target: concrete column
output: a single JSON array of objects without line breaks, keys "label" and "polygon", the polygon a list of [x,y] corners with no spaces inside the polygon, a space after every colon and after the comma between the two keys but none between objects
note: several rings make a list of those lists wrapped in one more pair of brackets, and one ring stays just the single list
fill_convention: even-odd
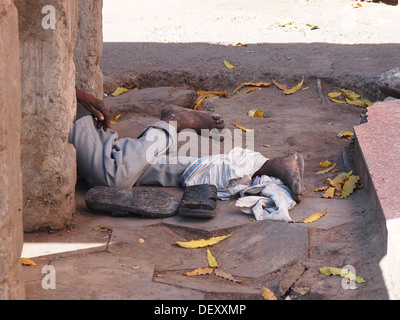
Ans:
[{"label": "concrete column", "polygon": [[20,50],[22,74],[22,130],[21,134],[24,212],[23,219],[24,231],[34,231],[45,228],[58,229],[64,228],[71,220],[75,207],[76,160],[74,147],[68,143],[68,134],[76,113],[75,76],[75,67],[73,58],[77,35],[78,8],[77,0],[15,0],[15,4],[18,10],[19,21]]},{"label": "concrete column", "polygon": [[104,95],[103,84],[103,75],[99,65],[103,50],[102,16],[103,0],[78,0],[79,10],[79,19],[78,38],[74,60],[76,67],[76,83],[78,88],[91,94],[102,100]]},{"label": "concrete column", "polygon": [[0,300],[11,299],[24,299],[25,292],[20,260],[23,242],[22,219],[22,185],[20,153],[21,113],[21,85],[18,32],[18,20],[17,11],[12,0],[0,0],[0,129]]}]

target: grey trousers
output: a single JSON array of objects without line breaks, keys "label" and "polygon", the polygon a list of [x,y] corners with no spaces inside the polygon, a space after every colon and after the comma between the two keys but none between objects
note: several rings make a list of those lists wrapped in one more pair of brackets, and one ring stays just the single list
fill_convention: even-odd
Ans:
[{"label": "grey trousers", "polygon": [[96,122],[92,116],[88,115],[75,121],[69,135],[69,143],[73,144],[77,152],[77,158],[78,174],[91,186],[109,186],[121,188],[130,188],[134,185],[146,185],[179,186],[182,174],[188,166],[198,158],[185,157],[180,159],[170,159],[168,150],[175,148],[177,143],[177,133],[174,127],[163,121],[159,121],[152,125],[138,139],[126,138],[118,139],[118,134],[112,130],[97,129]]}]

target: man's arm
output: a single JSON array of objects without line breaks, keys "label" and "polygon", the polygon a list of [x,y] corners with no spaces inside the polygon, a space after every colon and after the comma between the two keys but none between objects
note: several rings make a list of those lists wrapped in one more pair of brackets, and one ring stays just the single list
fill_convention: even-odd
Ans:
[{"label": "man's arm", "polygon": [[89,94],[81,90],[76,89],[76,96],[79,103],[83,105],[86,109],[90,111],[98,121],[97,127],[99,128],[103,127],[104,131],[105,130],[110,127],[110,114],[105,105],[104,102]]}]

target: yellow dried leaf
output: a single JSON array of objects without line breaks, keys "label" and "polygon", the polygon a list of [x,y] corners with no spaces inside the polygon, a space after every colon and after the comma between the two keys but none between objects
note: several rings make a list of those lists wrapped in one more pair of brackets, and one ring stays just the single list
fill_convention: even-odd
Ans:
[{"label": "yellow dried leaf", "polygon": [[330,186],[323,186],[321,187],[320,187],[314,190],[314,192],[326,191],[329,187]]},{"label": "yellow dried leaf", "polygon": [[259,88],[260,87],[265,87],[270,86],[270,83],[268,82],[259,82],[255,83],[251,82],[246,82],[241,84],[232,92],[231,96],[238,92],[241,89],[246,86],[250,86]]},{"label": "yellow dried leaf", "polygon": [[316,25],[308,24],[305,25],[311,28],[309,29],[312,30],[318,29],[320,28]]},{"label": "yellow dried leaf", "polygon": [[207,97],[202,96],[204,97],[202,97],[198,99],[196,104],[194,108],[194,110],[199,110],[201,106],[206,98]]},{"label": "yellow dried leaf", "polygon": [[208,91],[201,90],[197,91],[197,93],[199,96],[208,98],[213,97],[221,96],[226,98],[230,97],[229,96],[227,92],[228,91]]},{"label": "yellow dried leaf", "polygon": [[113,119],[110,120],[110,123],[113,124],[117,123],[118,120],[121,116],[121,114],[118,115]]},{"label": "yellow dried leaf", "polygon": [[243,44],[239,42],[234,46],[242,47],[242,46],[246,47],[247,45],[248,44]]},{"label": "yellow dried leaf", "polygon": [[252,117],[256,117],[263,118],[264,116],[263,117],[263,112],[261,110],[255,109],[253,109],[249,111],[248,114],[248,115]]},{"label": "yellow dried leaf", "polygon": [[209,266],[209,267],[214,268],[218,267],[218,264],[215,257],[212,255],[208,247],[207,250],[207,259]]},{"label": "yellow dried leaf", "polygon": [[291,25],[295,22],[294,21],[286,19],[286,20],[279,21],[277,22],[276,20],[275,24],[280,27],[284,27],[290,25]]},{"label": "yellow dried leaf", "polygon": [[329,172],[335,168],[336,167],[336,163],[334,164],[330,167],[324,170],[316,172],[316,174],[324,174]]},{"label": "yellow dried leaf", "polygon": [[251,132],[251,130],[246,128],[246,127],[238,125],[239,124],[235,124],[235,126],[245,132],[249,132],[247,133]]},{"label": "yellow dried leaf", "polygon": [[182,242],[174,241],[180,246],[186,248],[198,248],[205,247],[216,244],[217,243],[231,236],[230,233],[229,235],[216,237],[213,237],[209,239],[205,240],[206,239],[187,241],[189,242]]},{"label": "yellow dried leaf", "polygon": [[98,227],[97,227],[93,230],[98,231],[105,232],[112,231],[113,229],[109,227],[104,226],[100,226]]},{"label": "yellow dried leaf", "polygon": [[362,278],[357,276],[349,270],[347,268],[327,267],[323,267],[319,269],[321,273],[328,276],[333,275],[339,275],[344,278],[347,278],[358,283],[365,283],[366,281]]},{"label": "yellow dried leaf", "polygon": [[20,261],[22,265],[33,266],[37,266],[37,264],[32,260],[28,258],[20,258]]},{"label": "yellow dried leaf", "polygon": [[231,64],[226,60],[224,60],[224,65],[229,69],[234,69],[235,67],[235,66]]},{"label": "yellow dried leaf", "polygon": [[276,87],[283,91],[289,90],[287,89],[289,88],[285,85],[277,83],[275,80],[272,80],[272,81]]},{"label": "yellow dried leaf", "polygon": [[331,101],[336,103],[341,104],[346,103],[344,102],[346,101],[337,99],[331,98],[330,99]]},{"label": "yellow dried leaf", "polygon": [[328,96],[331,98],[336,98],[342,95],[342,93],[340,92],[332,92],[328,93]]},{"label": "yellow dried leaf", "polygon": [[351,90],[343,89],[341,89],[342,92],[344,97],[347,99],[352,100],[352,101],[361,98],[361,95],[358,94]]},{"label": "yellow dried leaf", "polygon": [[278,300],[273,292],[269,289],[265,287],[263,287],[262,297],[266,300]]},{"label": "yellow dried leaf", "polygon": [[325,193],[320,197],[324,198],[333,198],[333,197],[335,193],[335,187],[328,187],[328,188]]},{"label": "yellow dried leaf", "polygon": [[260,88],[258,87],[253,87],[248,89],[243,93],[246,94],[247,94],[253,91],[260,90]]},{"label": "yellow dried leaf", "polygon": [[241,283],[247,279],[245,279],[241,280],[234,277],[234,276],[219,269],[214,269],[214,273],[215,275],[224,279],[229,280],[236,283]]},{"label": "yellow dried leaf", "polygon": [[286,95],[292,94],[295,93],[300,90],[304,83],[304,75],[302,78],[302,81],[294,87],[290,89],[285,90],[284,93]]},{"label": "yellow dried leaf", "polygon": [[189,272],[183,272],[184,275],[189,276],[207,275],[212,274],[214,270],[213,268],[199,268]]},{"label": "yellow dried leaf", "polygon": [[343,138],[350,139],[354,134],[353,132],[349,131],[341,131],[340,133],[339,131],[338,138]]},{"label": "yellow dried leaf", "polygon": [[127,89],[122,87],[118,87],[111,95],[115,97],[120,95],[130,90]]},{"label": "yellow dried leaf", "polygon": [[324,212],[316,213],[311,214],[310,216],[302,221],[300,222],[305,223],[311,223],[316,221],[323,217],[327,212],[327,209],[325,209]]},{"label": "yellow dried leaf", "polygon": [[352,100],[348,98],[346,98],[346,103],[352,105],[359,107],[363,107],[363,108],[368,106],[365,102],[365,101],[360,99],[354,100]]},{"label": "yellow dried leaf", "polygon": [[341,198],[345,198],[347,197],[354,192],[354,190],[359,182],[360,179],[359,176],[351,175],[348,179],[344,184],[342,190]]},{"label": "yellow dried leaf", "polygon": [[321,168],[325,168],[331,165],[331,162],[330,162],[326,160],[327,161],[321,162],[320,161],[319,165]]},{"label": "yellow dried leaf", "polygon": [[351,170],[350,172],[346,173],[345,172],[341,173],[334,178],[333,180],[329,178],[328,178],[324,181],[327,181],[332,187],[336,187],[339,185],[343,184],[353,173]]}]

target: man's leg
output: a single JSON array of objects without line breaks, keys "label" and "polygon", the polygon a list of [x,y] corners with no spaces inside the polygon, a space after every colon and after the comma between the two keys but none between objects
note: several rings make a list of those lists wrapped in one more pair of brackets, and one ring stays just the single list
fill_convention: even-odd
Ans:
[{"label": "man's leg", "polygon": [[[86,116],[78,120],[74,124],[69,136],[69,142],[73,144],[77,151],[78,169],[90,186],[100,185],[111,186],[122,188],[129,188],[139,180],[156,158],[167,154],[168,150],[176,144],[176,133],[187,128],[193,129],[197,132],[205,128],[211,129],[216,128],[221,130],[224,126],[224,122],[221,116],[179,107],[165,107],[162,113],[161,120],[152,126],[138,139],[127,138],[119,139],[117,133],[111,130],[96,129],[95,123],[92,117]],[[175,173],[185,169],[181,166],[176,168]],[[159,177],[167,183],[175,183],[166,181],[167,177]],[[163,170],[158,172],[163,175]],[[168,177],[175,181],[173,177]]]}]

